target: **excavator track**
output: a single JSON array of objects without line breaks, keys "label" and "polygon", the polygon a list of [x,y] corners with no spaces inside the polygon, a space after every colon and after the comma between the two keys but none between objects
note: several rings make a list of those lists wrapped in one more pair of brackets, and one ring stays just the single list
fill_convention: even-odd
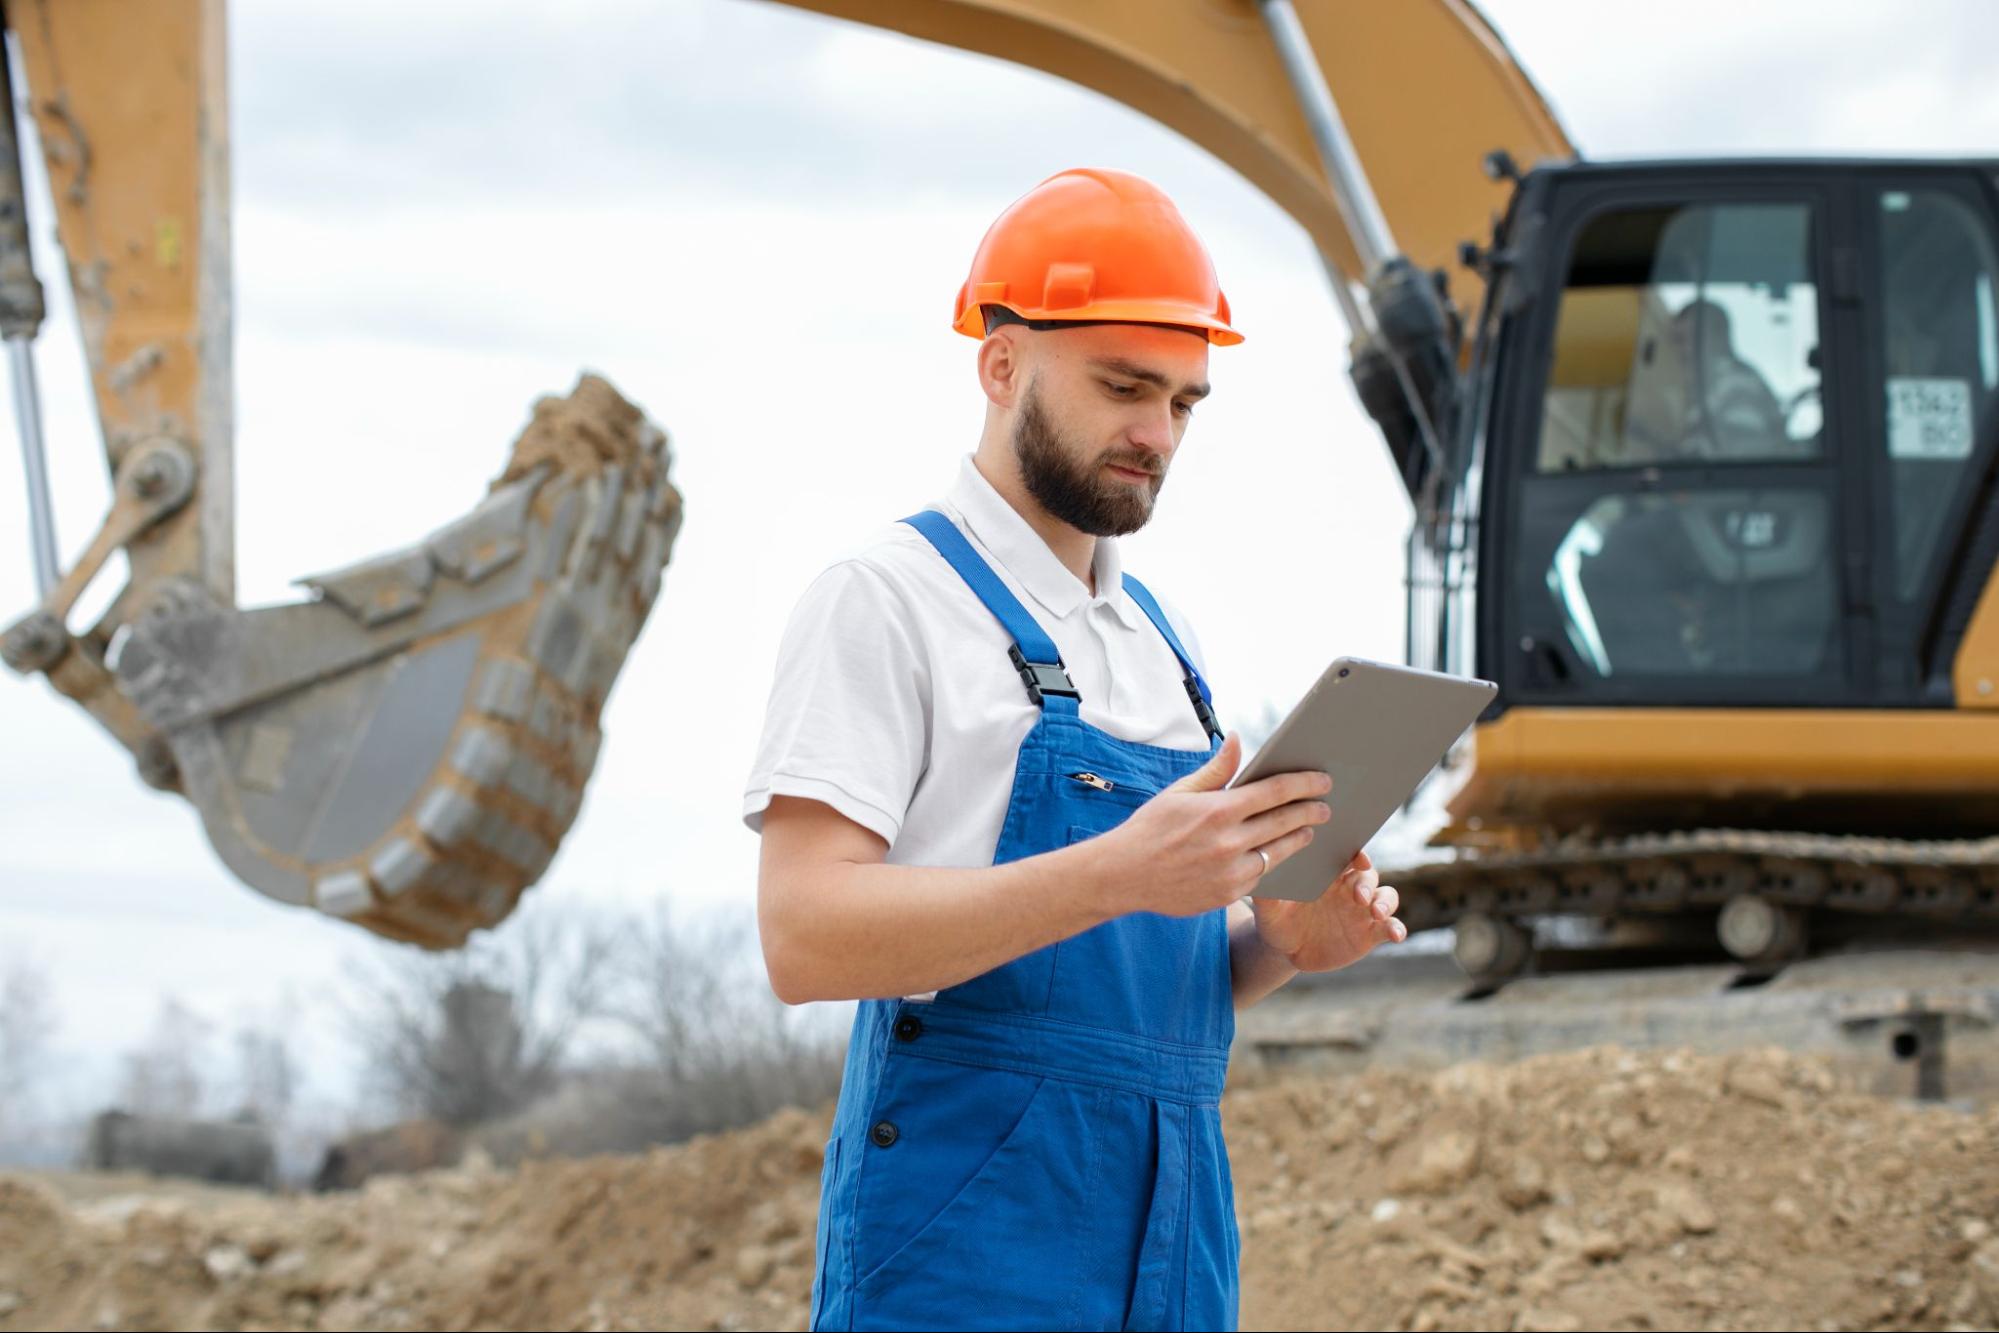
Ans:
[{"label": "excavator track", "polygon": [[1749,964],[1780,964],[1803,953],[1807,914],[1885,915],[1999,923],[1999,837],[1973,840],[1916,840],[1717,828],[1599,840],[1573,839],[1525,852],[1468,851],[1457,857],[1383,871],[1401,895],[1401,915],[1411,932],[1458,927],[1458,961],[1475,980],[1498,982],[1524,969],[1529,949],[1527,922],[1540,917],[1630,918],[1718,911],[1723,946]]}]

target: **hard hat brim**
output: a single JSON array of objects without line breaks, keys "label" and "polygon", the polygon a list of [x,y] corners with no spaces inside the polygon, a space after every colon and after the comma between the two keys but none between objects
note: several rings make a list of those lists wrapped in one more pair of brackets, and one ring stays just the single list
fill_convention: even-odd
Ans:
[{"label": "hard hat brim", "polygon": [[1222,346],[1241,344],[1245,337],[1210,311],[1175,303],[1152,301],[1107,301],[1054,310],[1023,307],[1009,301],[968,302],[953,327],[964,335],[982,340],[986,335],[982,305],[999,305],[1025,320],[1067,323],[1124,322],[1204,330],[1211,345]]}]

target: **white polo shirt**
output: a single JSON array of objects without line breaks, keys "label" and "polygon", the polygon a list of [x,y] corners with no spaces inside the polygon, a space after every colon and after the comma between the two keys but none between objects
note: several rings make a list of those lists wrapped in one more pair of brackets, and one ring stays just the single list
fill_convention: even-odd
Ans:
[{"label": "white polo shirt", "polygon": [[[958,867],[990,866],[1008,805],[1019,746],[1040,715],[1008,658],[1009,635],[932,545],[906,523],[888,522],[867,545],[823,571],[797,603],[782,639],[761,744],[744,793],[743,820],[755,832],[773,795],[817,799],[887,840],[890,863]],[[968,455],[938,509],[949,517],[1055,643],[1080,696],[1081,719],[1120,739],[1186,750],[1208,749],[1208,739],[1188,700],[1179,663],[1158,629],[1123,590],[1117,541],[1099,538],[1094,556],[1095,595],[1066,568],[1032,528],[981,475]],[[1201,649],[1182,616],[1158,597],[1177,635],[1204,674]]]}]

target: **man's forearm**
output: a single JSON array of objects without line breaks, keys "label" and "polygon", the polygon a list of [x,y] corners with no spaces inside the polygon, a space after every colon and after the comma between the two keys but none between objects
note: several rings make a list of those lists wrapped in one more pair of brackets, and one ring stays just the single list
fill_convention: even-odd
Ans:
[{"label": "man's forearm", "polygon": [[[780,930],[765,920],[766,955],[776,993],[788,1003],[920,994],[945,989],[1089,929],[1119,914],[1106,906],[1102,879],[1084,844],[998,866],[975,868],[904,867],[878,863],[845,863],[821,872],[817,885],[801,886]],[[1227,910],[1232,1001],[1238,1010],[1255,1004],[1298,975],[1296,966],[1262,941],[1246,901]]]},{"label": "man's forearm", "polygon": [[1246,901],[1228,908],[1231,986],[1234,1008],[1241,1009],[1253,1005],[1295,977],[1298,970],[1288,959],[1263,941],[1258,931],[1254,916]]},{"label": "man's forearm", "polygon": [[942,990],[1100,924],[1113,916],[1086,843],[1000,865],[976,868],[943,868],[845,862],[818,869],[811,884],[788,885],[782,912],[763,904],[762,928],[772,985],[785,1002],[888,997]]}]

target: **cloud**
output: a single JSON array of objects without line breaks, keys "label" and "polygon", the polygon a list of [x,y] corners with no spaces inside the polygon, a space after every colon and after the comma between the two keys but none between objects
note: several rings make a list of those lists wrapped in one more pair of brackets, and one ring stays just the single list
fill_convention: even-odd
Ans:
[{"label": "cloud", "polygon": [[396,213],[469,193],[514,205],[696,207],[719,192],[768,204],[837,209],[863,199],[891,207],[990,190],[992,180],[1029,181],[1072,163],[1070,145],[1087,144],[1120,119],[1153,134],[1149,121],[1099,95],[1022,67],[779,6],[727,0],[654,4],[428,6],[406,31],[406,7],[366,4],[327,10],[265,1],[236,9],[234,129],[240,177],[274,205],[327,218]]},{"label": "cloud", "polygon": [[1999,8],[1978,0],[1935,0],[1900,6],[1785,3],[1746,4],[1709,0],[1677,4],[1581,7],[1542,0],[1487,0],[1481,5],[1555,107],[1586,154],[1598,158],[1724,155],[1954,153],[1987,156],[1999,138],[1999,102],[1986,57],[1999,41]]}]

